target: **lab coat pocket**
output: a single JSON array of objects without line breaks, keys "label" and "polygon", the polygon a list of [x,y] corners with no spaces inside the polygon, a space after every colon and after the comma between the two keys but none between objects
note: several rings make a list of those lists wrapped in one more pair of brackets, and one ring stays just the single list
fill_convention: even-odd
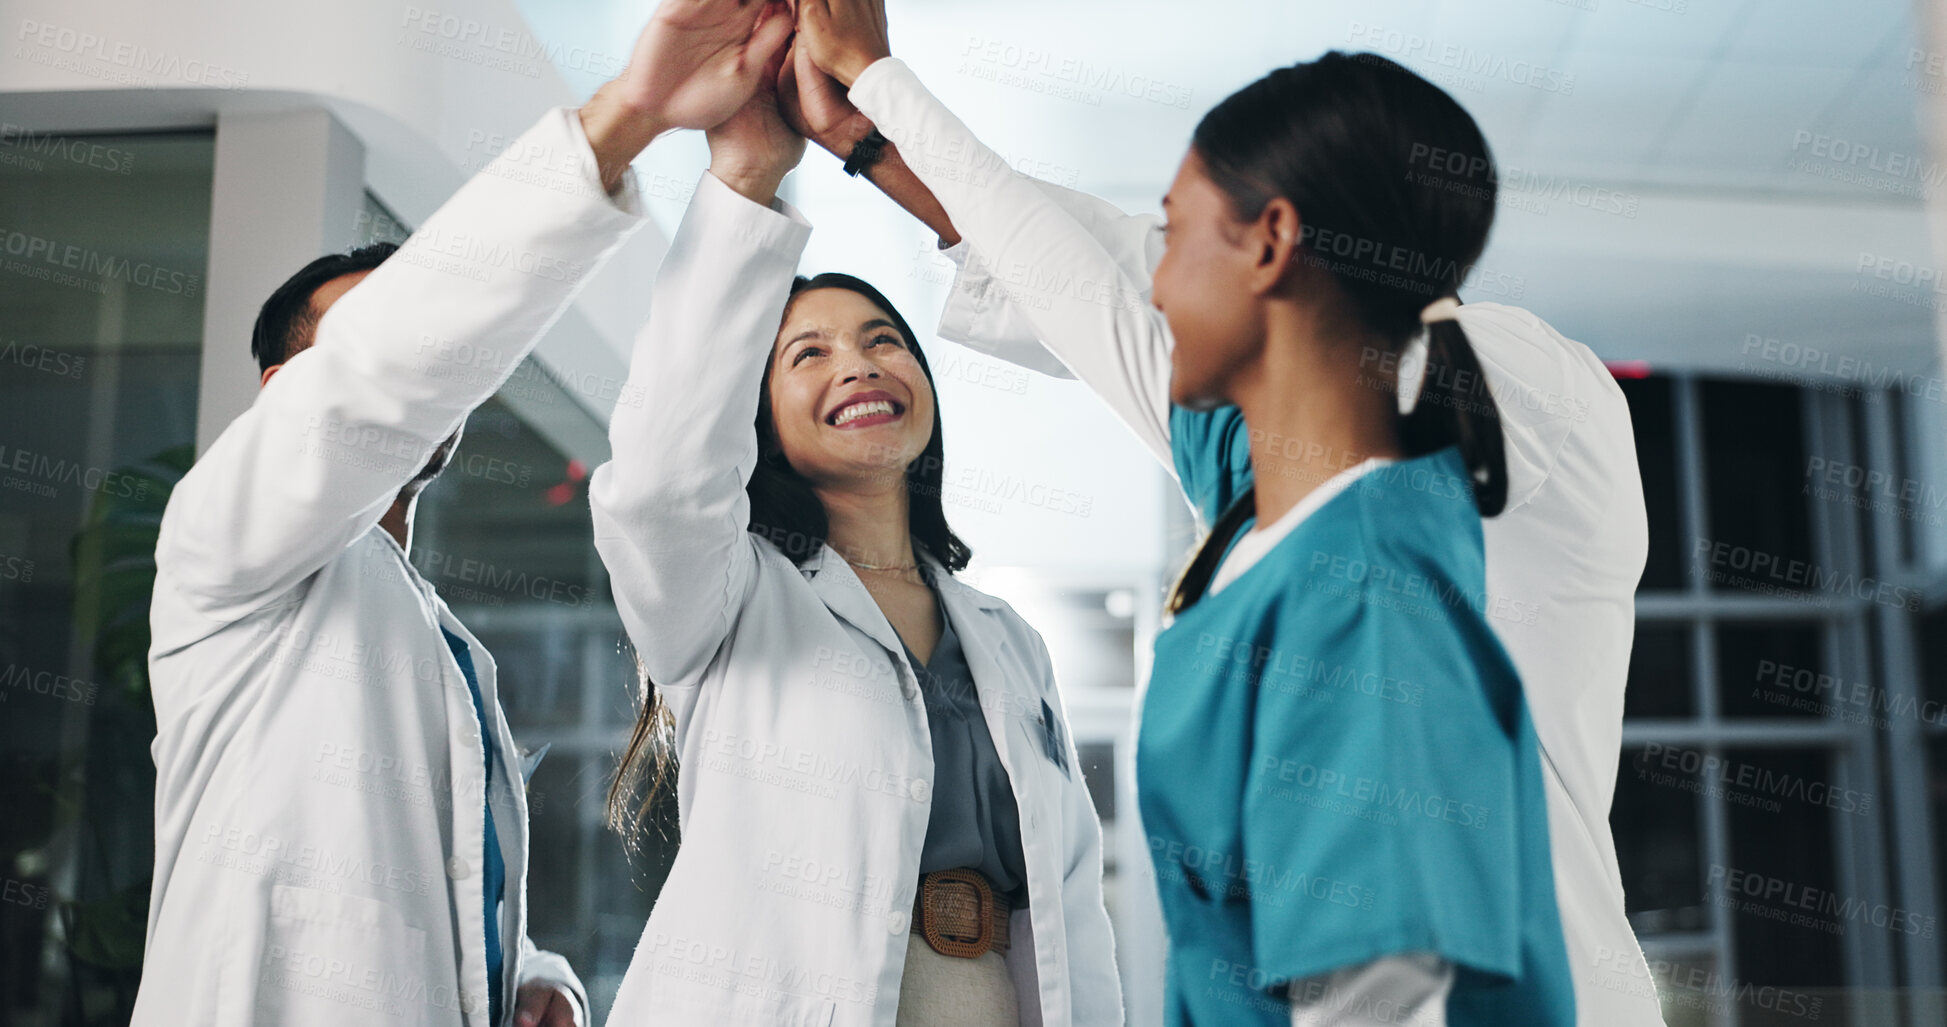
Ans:
[{"label": "lab coat pocket", "polygon": [[373,899],[273,883],[261,965],[257,969],[255,1022],[294,1025],[361,1023],[410,1023],[453,1018],[441,1005],[459,1007],[450,974],[431,980],[425,931],[408,925],[398,909]]}]

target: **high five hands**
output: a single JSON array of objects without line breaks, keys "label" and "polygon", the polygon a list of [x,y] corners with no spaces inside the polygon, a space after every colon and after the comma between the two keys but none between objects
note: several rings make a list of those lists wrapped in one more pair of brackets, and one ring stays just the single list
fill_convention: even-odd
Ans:
[{"label": "high five hands", "polygon": [[845,90],[872,62],[889,55],[884,0],[796,0],[791,6],[797,30],[784,51],[765,65],[768,73],[738,112],[723,125],[708,132],[712,174],[754,201],[768,203],[783,177],[799,163],[808,138],[841,157],[873,127],[845,98]]},{"label": "high five hands", "polygon": [[801,159],[807,137],[839,153],[871,128],[844,97],[844,90],[873,62],[890,54],[883,0],[663,0],[636,43],[624,73],[602,86],[579,113],[606,188],[616,189],[630,161],[657,136],[672,129],[703,129],[709,141],[712,174],[751,199],[768,204],[781,180]]}]

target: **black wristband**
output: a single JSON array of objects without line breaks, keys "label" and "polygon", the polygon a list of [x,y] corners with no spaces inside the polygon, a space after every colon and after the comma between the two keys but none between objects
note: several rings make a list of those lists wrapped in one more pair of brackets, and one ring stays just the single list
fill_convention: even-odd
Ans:
[{"label": "black wristband", "polygon": [[844,172],[850,176],[857,176],[879,160],[885,147],[889,142],[875,126],[868,134],[856,143],[843,166]]}]

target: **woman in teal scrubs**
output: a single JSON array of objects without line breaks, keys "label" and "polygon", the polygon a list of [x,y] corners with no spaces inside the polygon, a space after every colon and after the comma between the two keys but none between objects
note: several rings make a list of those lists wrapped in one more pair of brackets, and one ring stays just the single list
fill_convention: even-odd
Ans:
[{"label": "woman in teal scrubs", "polygon": [[1474,120],[1441,89],[1382,57],[1335,54],[1270,73],[1207,113],[1164,203],[1169,223],[1153,294],[1174,335],[1168,435],[1179,481],[1212,530],[1169,600],[1174,619],[1159,636],[1137,753],[1138,793],[1171,937],[1170,1005],[1173,1023],[1423,1022],[1484,1025],[1574,1023],[1573,989],[1555,901],[1538,746],[1517,674],[1489,624],[1480,520],[1506,505],[1507,479],[1498,414],[1451,298],[1485,246],[1494,211],[1494,164]]},{"label": "woman in teal scrubs", "polygon": [[[1226,99],[1204,117],[1164,202],[1169,223],[1150,298],[1170,331],[1126,299],[1142,293],[1073,213],[1012,174],[889,53],[875,0],[800,0],[798,44],[889,141],[939,206],[900,201],[1010,274],[1011,285],[1081,271],[1010,306],[1105,399],[1148,441],[1167,444],[1177,477],[1211,532],[1173,591],[1143,704],[1137,759],[1138,797],[1170,936],[1167,1022],[1180,1025],[1289,1024],[1567,1025],[1575,1021],[1573,989],[1556,905],[1539,752],[1518,675],[1490,626],[1495,600],[1485,594],[1481,519],[1503,509],[1509,489],[1499,414],[1456,313],[1457,293],[1487,243],[1497,193],[1493,160],[1474,120],[1440,88],[1381,56],[1337,53],[1275,71]],[[1062,333],[1114,341],[1093,354],[1059,344]]]}]

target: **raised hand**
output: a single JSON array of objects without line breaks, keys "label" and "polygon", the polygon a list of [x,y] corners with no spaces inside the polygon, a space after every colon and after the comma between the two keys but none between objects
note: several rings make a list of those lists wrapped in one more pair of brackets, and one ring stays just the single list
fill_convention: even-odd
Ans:
[{"label": "raised hand", "polygon": [[781,111],[776,86],[787,58],[781,51],[773,56],[752,95],[726,120],[705,132],[711,155],[710,172],[744,196],[761,204],[769,204],[783,177],[798,164],[804,154],[806,139],[786,121]]},{"label": "raised hand", "polygon": [[890,55],[884,0],[797,0],[798,45],[807,50],[815,66],[849,88],[859,75],[875,61]]},{"label": "raised hand", "polygon": [[664,0],[638,39],[623,74],[605,84],[581,111],[582,122],[601,166],[604,184],[612,189],[630,160],[661,132],[679,128],[710,129],[730,118],[754,95],[790,35],[792,22],[789,6],[778,0]]},{"label": "raised hand", "polygon": [[870,131],[871,123],[846,99],[844,87],[813,64],[808,51],[794,39],[776,81],[778,107],[787,124],[800,134],[841,157],[848,155],[853,145]]}]

